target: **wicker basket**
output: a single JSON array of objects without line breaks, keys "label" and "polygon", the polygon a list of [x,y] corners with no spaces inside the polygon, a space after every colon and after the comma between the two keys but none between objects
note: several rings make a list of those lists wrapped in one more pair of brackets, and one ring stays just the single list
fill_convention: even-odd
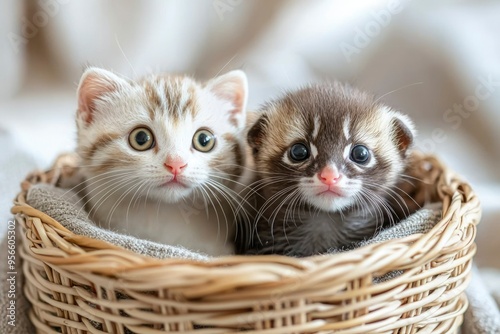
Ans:
[{"label": "wicker basket", "polygon": [[[23,229],[23,245],[21,253],[25,278],[24,292],[33,306],[29,316],[39,333],[227,333],[242,331],[253,333],[451,333],[457,332],[468,304],[464,292],[470,277],[471,261],[476,249],[474,242],[480,211],[478,199],[470,187],[433,157],[417,155],[419,176],[432,185],[424,193],[443,203],[443,219],[429,232],[364,247],[346,253],[300,259],[279,256],[223,257],[207,263],[176,259],[159,260],[142,256],[109,244],[73,234],[52,218],[28,205],[25,199],[29,185],[42,182],[56,184],[75,168],[71,159],[59,159],[54,168],[46,173],[32,173],[24,183],[12,210]],[[403,272],[395,278],[375,285],[372,278],[396,270]]]}]

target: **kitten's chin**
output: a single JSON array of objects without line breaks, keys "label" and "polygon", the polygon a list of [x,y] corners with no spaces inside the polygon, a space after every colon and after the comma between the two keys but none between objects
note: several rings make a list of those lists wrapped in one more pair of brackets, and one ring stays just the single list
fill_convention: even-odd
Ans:
[{"label": "kitten's chin", "polygon": [[353,206],[356,200],[356,194],[360,191],[351,186],[348,187],[344,186],[326,186],[322,184],[305,184],[300,187],[301,193],[308,203],[314,207],[327,212],[336,212],[341,211]]},{"label": "kitten's chin", "polygon": [[352,197],[345,195],[341,195],[337,193],[324,191],[320,193],[310,193],[305,196],[310,205],[324,211],[333,212],[337,212],[345,209],[353,205],[353,201],[354,201]]},{"label": "kitten's chin", "polygon": [[159,189],[155,192],[154,197],[165,202],[170,203],[176,203],[181,201],[189,197],[193,193],[193,189],[189,187],[177,185],[168,186],[164,186]]},{"label": "kitten's chin", "polygon": [[328,197],[324,195],[319,195],[321,196],[316,196],[312,198],[309,198],[308,202],[313,206],[319,209],[330,212],[337,212],[347,208],[351,206],[353,202],[352,199],[343,197],[328,198]]}]

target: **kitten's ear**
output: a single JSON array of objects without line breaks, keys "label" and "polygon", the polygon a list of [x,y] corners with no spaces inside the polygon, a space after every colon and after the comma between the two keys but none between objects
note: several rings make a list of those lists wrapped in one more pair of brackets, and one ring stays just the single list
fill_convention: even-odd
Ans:
[{"label": "kitten's ear", "polygon": [[207,89],[219,98],[230,103],[231,107],[229,111],[229,119],[232,124],[241,130],[245,125],[246,115],[246,107],[248,95],[248,86],[246,74],[240,70],[235,70],[210,80],[206,85]]},{"label": "kitten's ear", "polygon": [[78,89],[78,105],[77,118],[83,121],[85,125],[92,123],[96,109],[96,103],[106,94],[119,90],[129,84],[123,79],[111,72],[106,70],[94,67],[89,67],[84,73],[81,78]]},{"label": "kitten's ear", "polygon": [[248,132],[247,137],[247,141],[249,145],[252,149],[252,153],[254,154],[258,153],[259,149],[263,142],[264,136],[264,130],[268,123],[268,118],[266,115],[262,115],[253,125]]},{"label": "kitten's ear", "polygon": [[396,141],[396,144],[402,155],[406,155],[407,151],[413,145],[416,134],[415,126],[412,121],[408,116],[396,112],[393,113],[392,123],[394,131],[394,137]]}]

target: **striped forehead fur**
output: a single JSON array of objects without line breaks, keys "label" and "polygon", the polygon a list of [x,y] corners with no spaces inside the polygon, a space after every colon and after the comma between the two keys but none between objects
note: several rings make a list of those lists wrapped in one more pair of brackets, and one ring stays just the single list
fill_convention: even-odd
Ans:
[{"label": "striped forehead fur", "polygon": [[165,76],[151,76],[144,79],[140,82],[145,91],[148,102],[150,106],[149,111],[153,120],[156,113],[160,113],[162,117],[164,112],[167,112],[172,121],[178,121],[184,115],[188,113],[194,118],[197,114],[198,108],[197,94],[199,93],[199,86],[192,78],[185,76]]},{"label": "striped forehead fur", "polygon": [[369,95],[335,82],[330,85],[311,85],[294,92],[287,92],[281,99],[269,103],[263,107],[269,118],[268,123],[272,124],[273,130],[266,133],[270,142],[282,145],[288,145],[292,141],[303,138],[307,133],[316,138],[320,132],[331,131],[334,124],[341,124],[340,133],[345,132],[343,119],[356,124],[361,118],[370,117],[365,111],[376,108]]}]

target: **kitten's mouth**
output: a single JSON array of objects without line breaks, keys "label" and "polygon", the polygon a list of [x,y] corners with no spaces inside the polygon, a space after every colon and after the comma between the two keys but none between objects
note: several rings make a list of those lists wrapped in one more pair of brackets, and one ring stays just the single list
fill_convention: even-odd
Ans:
[{"label": "kitten's mouth", "polygon": [[180,179],[174,177],[174,178],[170,179],[172,180],[167,181],[160,186],[162,187],[166,187],[183,188],[187,188],[187,186],[179,180]]},{"label": "kitten's mouth", "polygon": [[326,196],[339,197],[343,197],[343,196],[338,190],[334,190],[329,187],[329,188],[323,191],[318,193],[317,196]]}]

